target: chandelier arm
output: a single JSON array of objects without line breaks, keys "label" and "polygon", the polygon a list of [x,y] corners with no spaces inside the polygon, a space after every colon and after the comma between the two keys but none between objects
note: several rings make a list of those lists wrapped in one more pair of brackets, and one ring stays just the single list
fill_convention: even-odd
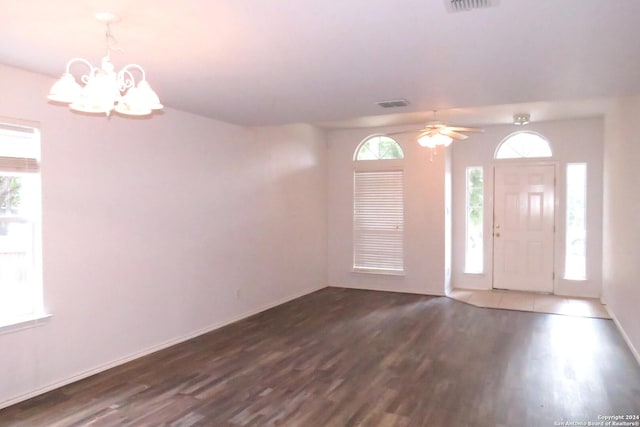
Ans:
[{"label": "chandelier arm", "polygon": [[132,87],[135,86],[135,80],[133,76],[132,70],[138,70],[142,76],[142,80],[146,80],[145,70],[140,65],[136,64],[129,64],[124,66],[122,70],[118,73],[118,81],[120,82],[123,91]]},{"label": "chandelier arm", "polygon": [[132,73],[126,69],[122,69],[118,74],[117,80],[120,87],[120,91],[123,92],[135,86],[135,80]]},{"label": "chandelier arm", "polygon": [[142,80],[146,80],[146,77],[144,69],[140,65],[136,64],[129,64],[125,66],[124,66],[120,73],[129,72],[127,73],[131,74],[130,70],[132,69],[136,69],[140,72],[142,76]]},{"label": "chandelier arm", "polygon": [[88,82],[92,75],[94,75],[96,69],[90,62],[83,58],[78,57],[73,59],[69,60],[66,66],[66,73],[71,74],[70,71],[71,66],[75,63],[78,62],[85,64],[89,69],[89,73],[81,75],[80,80],[85,84]]}]

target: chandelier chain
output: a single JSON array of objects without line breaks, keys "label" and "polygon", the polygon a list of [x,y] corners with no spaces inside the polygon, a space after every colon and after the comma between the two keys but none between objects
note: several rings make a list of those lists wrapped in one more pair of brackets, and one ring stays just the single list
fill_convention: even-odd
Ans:
[{"label": "chandelier chain", "polygon": [[112,34],[111,27],[110,23],[106,23],[105,39],[106,49],[106,57],[110,59],[111,51],[118,51],[122,52],[123,50],[115,36]]}]

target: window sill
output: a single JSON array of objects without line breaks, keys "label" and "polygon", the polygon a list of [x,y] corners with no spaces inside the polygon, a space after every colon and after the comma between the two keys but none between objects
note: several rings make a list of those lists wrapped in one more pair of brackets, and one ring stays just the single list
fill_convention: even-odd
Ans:
[{"label": "window sill", "polygon": [[50,314],[41,313],[37,314],[34,314],[0,322],[0,335],[7,334],[44,325],[53,316]]},{"label": "window sill", "polygon": [[372,274],[377,275],[400,276],[405,276],[405,274],[404,270],[394,270],[374,269],[358,268],[354,268],[353,267],[352,272],[357,273]]}]

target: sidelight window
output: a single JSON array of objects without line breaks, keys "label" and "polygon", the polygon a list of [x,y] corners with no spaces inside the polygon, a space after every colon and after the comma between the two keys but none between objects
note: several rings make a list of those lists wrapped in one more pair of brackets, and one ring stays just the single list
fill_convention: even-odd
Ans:
[{"label": "sidelight window", "polygon": [[483,250],[484,246],[483,231],[483,203],[484,199],[483,194],[484,187],[483,182],[483,168],[475,166],[466,168],[466,228],[465,251],[465,273],[473,273],[478,274],[483,272]]},{"label": "sidelight window", "polygon": [[565,257],[565,278],[571,280],[586,280],[586,188],[587,166],[583,163],[572,163],[567,165],[566,174],[566,224]]}]

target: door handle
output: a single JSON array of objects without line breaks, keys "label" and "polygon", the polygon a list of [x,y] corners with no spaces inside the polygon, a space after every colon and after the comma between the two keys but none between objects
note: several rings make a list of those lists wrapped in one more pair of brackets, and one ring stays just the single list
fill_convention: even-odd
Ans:
[{"label": "door handle", "polygon": [[496,237],[500,237],[500,233],[498,232],[497,232],[493,235]]}]

